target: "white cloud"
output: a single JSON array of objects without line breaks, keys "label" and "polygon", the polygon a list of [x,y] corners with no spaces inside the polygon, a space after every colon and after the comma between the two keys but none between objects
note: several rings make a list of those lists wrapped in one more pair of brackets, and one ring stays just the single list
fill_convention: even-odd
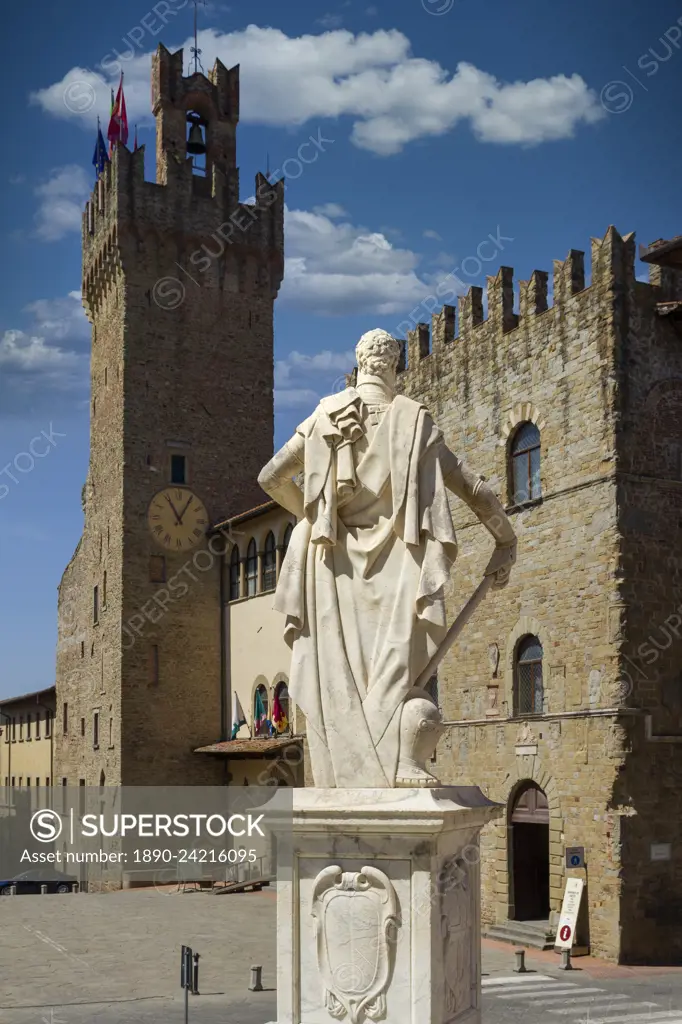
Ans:
[{"label": "white cloud", "polygon": [[429,288],[416,272],[419,256],[411,251],[394,247],[384,234],[353,225],[346,221],[338,223],[319,213],[286,209],[285,216],[286,271],[281,292],[281,301],[315,313],[338,315],[364,313],[390,314],[400,312],[428,294]]},{"label": "white cloud", "polygon": [[53,169],[47,181],[37,187],[35,193],[39,199],[39,205],[35,214],[36,234],[42,241],[57,241],[70,232],[80,232],[84,204],[90,193],[92,184],[84,169],[77,165],[69,165]]},{"label": "white cloud", "polygon": [[330,13],[327,13],[316,20],[316,24],[318,24],[325,29],[337,29],[343,24],[343,18],[341,15]]},{"label": "white cloud", "polygon": [[81,305],[79,292],[75,291],[65,297],[53,300],[40,299],[25,308],[31,319],[30,327],[26,330],[11,328],[0,334],[0,415],[9,415],[44,408],[51,410],[83,404],[87,397],[89,327]]},{"label": "white cloud", "polygon": [[439,233],[432,229],[427,229],[423,231],[423,237],[429,239],[438,241],[442,241],[442,238]]},{"label": "white cloud", "polygon": [[311,389],[277,388],[275,392],[275,405],[277,412],[287,409],[292,409],[296,408],[307,409],[312,412],[318,403],[321,396],[315,391]]},{"label": "white cloud", "polygon": [[347,211],[339,203],[329,202],[313,207],[313,212],[331,219],[336,219],[342,217],[347,216]]},{"label": "white cloud", "polygon": [[[357,146],[385,156],[396,153],[413,140],[442,135],[464,120],[482,143],[531,144],[573,136],[577,128],[606,116],[594,91],[576,74],[507,83],[465,61],[452,74],[435,61],[413,56],[407,36],[395,29],[356,34],[339,28],[316,35],[289,37],[279,29],[249,25],[246,29],[227,34],[211,28],[198,33],[202,59],[207,69],[218,56],[228,65],[241,64],[241,121],[278,127],[297,126],[324,119],[354,118],[350,139]],[[53,116],[78,121],[90,131],[96,114],[107,120],[110,88],[122,67],[125,71],[126,95],[130,123],[149,121],[150,54],[131,56],[111,54],[102,60],[100,73],[73,67],[59,82],[33,93],[30,98]]]},{"label": "white cloud", "polygon": [[340,390],[345,386],[345,375],[351,372],[355,364],[355,356],[353,351],[339,352],[324,350],[311,355],[293,350],[284,359],[275,361],[275,400],[277,410],[297,408],[308,408],[311,412],[321,397],[318,391],[304,385],[308,383],[307,378],[315,377],[321,380],[324,393]]}]

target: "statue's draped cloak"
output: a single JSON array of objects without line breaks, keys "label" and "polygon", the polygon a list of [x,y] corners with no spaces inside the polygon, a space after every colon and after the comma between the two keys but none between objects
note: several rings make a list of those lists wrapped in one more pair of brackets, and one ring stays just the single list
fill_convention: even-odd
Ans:
[{"label": "statue's draped cloak", "polygon": [[287,615],[285,637],[292,649],[289,693],[305,715],[315,784],[319,787],[393,787],[398,759],[401,706],[446,633],[444,588],[458,550],[440,463],[442,436],[424,406],[400,395],[390,403],[364,453],[356,451],[356,443],[364,434],[361,396],[351,387],[343,392],[322,400],[314,414],[297,429],[305,441],[304,517],[294,529],[278,582],[274,607]]}]

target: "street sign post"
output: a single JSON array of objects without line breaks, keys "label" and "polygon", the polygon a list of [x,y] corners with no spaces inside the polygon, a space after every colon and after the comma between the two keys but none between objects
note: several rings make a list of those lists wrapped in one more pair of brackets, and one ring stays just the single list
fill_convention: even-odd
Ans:
[{"label": "street sign post", "polygon": [[567,847],[565,851],[566,863],[566,867],[571,868],[585,868],[585,849],[581,846],[577,846],[575,847]]},{"label": "street sign post", "polygon": [[574,944],[577,921],[584,884],[584,879],[571,877],[567,879],[562,908],[555,941],[555,948],[559,950],[571,949]]},{"label": "street sign post", "polygon": [[190,991],[193,987],[193,952],[191,947],[182,945],[181,950],[181,968],[180,977],[181,987],[185,992],[185,1024],[188,1024],[188,1019],[189,1015],[188,1011],[189,1003],[188,997]]}]

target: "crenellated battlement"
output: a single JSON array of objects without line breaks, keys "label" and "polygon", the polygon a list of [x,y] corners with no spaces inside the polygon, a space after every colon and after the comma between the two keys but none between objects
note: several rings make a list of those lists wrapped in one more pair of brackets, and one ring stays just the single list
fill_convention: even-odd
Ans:
[{"label": "crenellated battlement", "polygon": [[[454,354],[465,344],[498,345],[505,336],[510,335],[505,347],[513,346],[515,337],[524,338],[541,317],[548,333],[569,315],[584,315],[589,307],[593,312],[602,305],[605,313],[613,308],[615,297],[632,290],[637,297],[644,297],[638,289],[657,288],[659,299],[667,297],[667,292],[675,289],[671,276],[681,276],[654,266],[650,267],[649,285],[635,280],[635,233],[622,236],[612,226],[602,239],[591,239],[591,270],[589,284],[586,285],[585,253],[571,248],[565,260],[554,260],[551,284],[548,271],[534,270],[528,280],[518,282],[518,313],[515,308],[517,296],[512,268],[503,265],[495,276],[487,277],[487,287],[474,286],[457,299],[457,307],[446,305],[437,313],[432,314],[430,324],[415,321],[413,329],[407,331],[402,373],[419,372],[419,366],[435,355],[436,361]],[[431,311],[434,296],[426,296],[422,306]]]},{"label": "crenellated battlement", "polygon": [[[172,235],[177,241],[177,264],[188,263],[187,272],[212,270],[206,281],[224,272],[224,263],[236,263],[236,276],[242,282],[269,277],[270,291],[275,295],[283,275],[283,236],[284,182],[271,183],[260,173],[255,176],[255,202],[240,203],[235,133],[239,117],[239,67],[227,69],[218,59],[208,76],[198,73],[183,77],[183,50],[173,54],[160,45],[152,61],[152,100],[156,126],[156,182],[145,181],[145,147],[132,151],[119,142],[85,206],[82,227],[84,305],[90,319],[119,269],[132,269],[143,246],[157,247],[159,237]],[[206,148],[204,174],[197,173],[187,149],[188,113],[199,120]],[[247,261],[257,264],[255,270],[243,269]],[[159,266],[159,277],[171,271]]]}]

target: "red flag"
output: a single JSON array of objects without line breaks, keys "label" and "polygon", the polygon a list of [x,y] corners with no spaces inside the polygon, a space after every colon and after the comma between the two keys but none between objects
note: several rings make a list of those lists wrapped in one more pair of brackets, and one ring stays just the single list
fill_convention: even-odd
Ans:
[{"label": "red flag", "polygon": [[121,73],[121,79],[115,99],[107,132],[107,136],[112,146],[119,141],[125,145],[128,139],[128,124],[125,100],[123,89],[123,73]]}]

